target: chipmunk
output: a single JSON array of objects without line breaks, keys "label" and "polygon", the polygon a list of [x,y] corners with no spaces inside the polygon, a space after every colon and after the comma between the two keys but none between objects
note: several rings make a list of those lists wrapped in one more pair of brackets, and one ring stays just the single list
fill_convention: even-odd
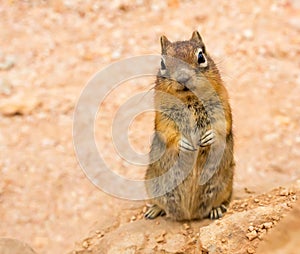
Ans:
[{"label": "chipmunk", "polygon": [[228,95],[218,70],[214,62],[207,52],[206,47],[198,31],[194,31],[190,40],[184,41],[171,42],[164,36],[160,37],[161,47],[161,65],[156,79],[154,101],[155,111],[155,131],[150,153],[150,163],[146,171],[145,182],[147,192],[153,204],[145,213],[146,219],[153,219],[166,214],[171,218],[178,221],[207,218],[218,219],[226,212],[232,196],[233,175],[235,166],[233,152],[232,117],[231,110],[228,99]]}]

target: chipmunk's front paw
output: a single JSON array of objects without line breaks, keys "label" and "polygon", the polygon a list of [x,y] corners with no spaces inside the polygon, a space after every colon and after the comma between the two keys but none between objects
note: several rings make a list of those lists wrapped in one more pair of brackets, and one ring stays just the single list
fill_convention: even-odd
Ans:
[{"label": "chipmunk's front paw", "polygon": [[214,219],[218,219],[222,217],[223,217],[223,212],[224,214],[227,210],[227,208],[223,203],[220,207],[214,208],[210,211],[209,217],[212,221]]},{"label": "chipmunk's front paw", "polygon": [[204,133],[204,134],[200,139],[198,143],[198,144],[200,147],[204,147],[212,144],[215,140],[215,134],[213,130],[208,130],[208,131]]},{"label": "chipmunk's front paw", "polygon": [[181,150],[192,151],[198,150],[185,138],[186,137],[182,137],[179,142],[179,146]]}]

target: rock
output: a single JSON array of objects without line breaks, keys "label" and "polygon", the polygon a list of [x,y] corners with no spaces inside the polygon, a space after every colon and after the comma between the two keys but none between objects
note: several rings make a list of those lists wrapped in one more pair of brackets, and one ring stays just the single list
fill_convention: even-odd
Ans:
[{"label": "rock", "polygon": [[85,240],[82,245],[83,248],[87,249],[89,246],[89,242],[86,240]]},{"label": "rock", "polygon": [[[200,249],[202,248],[200,241],[197,244],[197,239],[182,234],[182,224],[177,222],[168,221],[163,218],[158,218],[159,224],[144,219],[125,224],[106,234],[101,238],[93,237],[88,241],[91,243],[88,250],[92,253],[150,253],[190,253],[189,250],[195,250],[196,246]],[[81,248],[80,251],[87,253],[85,248]],[[201,222],[197,222],[199,226]],[[101,232],[98,229],[97,232]]]},{"label": "rock", "polygon": [[162,245],[161,245],[159,249],[168,253],[175,253],[182,252],[184,249],[186,241],[186,237],[180,234],[176,234],[172,235],[169,234],[167,235],[165,240],[167,242]]},{"label": "rock", "polygon": [[0,78],[0,93],[4,94],[5,95],[10,95],[11,93],[12,88],[12,84],[7,80],[3,78]]},{"label": "rock", "polygon": [[254,229],[254,228],[251,224],[251,226],[249,226],[248,230],[250,231],[248,232],[252,232]]},{"label": "rock", "polygon": [[154,239],[157,241],[155,242],[160,243],[165,241],[164,235],[160,235]]},{"label": "rock", "polygon": [[288,196],[289,194],[289,190],[285,188],[282,188],[280,191],[279,195],[284,196]]},{"label": "rock", "polygon": [[184,223],[183,226],[185,230],[191,229],[190,228],[190,226],[186,223]]},{"label": "rock", "polygon": [[8,70],[12,68],[15,64],[15,58],[12,56],[9,56],[5,57],[5,58],[3,62],[0,62],[0,70]]},{"label": "rock", "polygon": [[3,238],[1,239],[0,240],[0,254],[16,254],[20,253],[25,254],[34,254],[36,253],[31,247],[24,243],[15,239]]},{"label": "rock", "polygon": [[255,230],[251,231],[251,232],[246,234],[246,237],[251,241],[257,237],[258,235],[256,231]]},{"label": "rock", "polygon": [[268,229],[272,228],[273,224],[272,222],[267,222],[263,224],[263,228]]},{"label": "rock", "polygon": [[[197,253],[227,253],[244,254],[246,249],[249,254],[254,253],[257,246],[260,241],[258,238],[266,229],[262,227],[270,227],[269,223],[272,221],[272,217],[279,216],[284,209],[281,205],[273,207],[258,207],[252,210],[236,213],[225,217],[221,220],[213,222],[206,226],[202,226],[205,221],[198,221],[185,225],[181,223],[169,221],[164,218],[158,218],[159,224],[152,221],[142,220],[137,220],[120,226],[114,230],[106,233],[102,238],[92,237],[90,241],[92,244],[88,246],[90,253],[185,253],[193,253],[194,250]],[[182,228],[188,225],[190,234],[182,234]],[[200,235],[195,229],[200,228]],[[261,229],[261,232],[256,231]],[[208,252],[203,251],[207,249]]]},{"label": "rock", "polygon": [[247,253],[251,254],[255,253],[255,249],[251,247],[250,247],[248,248],[247,249]]},{"label": "rock", "polygon": [[0,106],[0,113],[1,113],[6,116],[11,116],[19,114],[22,115],[27,115],[32,113],[34,109],[35,109],[42,104],[41,103],[37,98],[30,95],[31,96],[15,96],[11,98],[7,99],[1,101]]},{"label": "rock", "polygon": [[269,233],[265,238],[265,242],[259,247],[257,253],[260,254],[299,254],[300,225],[299,219],[300,215],[300,199],[295,205],[293,211],[285,218],[279,223],[275,230],[271,229]]},{"label": "rock", "polygon": [[137,218],[135,215],[131,217],[130,221],[135,221]]},{"label": "rock", "polygon": [[[280,215],[282,210],[281,206],[277,206],[275,207],[258,207],[252,210],[241,212],[227,217],[225,216],[222,220],[215,222],[209,226],[200,228],[200,239],[203,246],[211,253],[218,254],[227,253],[244,254],[246,249],[250,247],[256,247],[259,241],[257,238],[258,234],[254,227],[251,227],[252,231],[249,233],[249,224],[254,225],[259,225],[267,221],[270,221],[272,216]],[[227,240],[224,244],[218,239],[225,239]],[[225,252],[229,250],[231,252]]]},{"label": "rock", "polygon": [[252,39],[254,35],[253,36],[253,31],[250,29],[245,29],[243,32],[243,37],[248,40],[251,40]]},{"label": "rock", "polygon": [[112,59],[115,60],[120,58],[121,56],[121,51],[116,50],[116,51],[113,52],[111,56]]},{"label": "rock", "polygon": [[[165,217],[159,217],[155,221],[136,218],[135,221],[128,222],[130,218],[141,212],[145,207],[141,205],[127,214],[123,211],[122,215],[124,223],[113,223],[114,217],[108,226],[97,226],[89,237],[89,245],[83,246],[82,244],[87,238],[83,239],[77,253],[87,254],[88,253],[99,253],[103,254],[112,253],[130,253],[134,254],[142,253],[146,254],[159,253],[191,253],[236,254],[255,253],[258,246],[267,235],[276,225],[275,223],[285,214],[291,209],[284,204],[289,200],[290,196],[279,196],[281,189],[279,188],[269,193],[243,200],[234,200],[229,210],[222,219],[214,221],[208,220],[185,222],[175,222]],[[268,196],[273,197],[273,203],[265,203],[263,207],[258,203],[254,202],[254,199],[264,200]],[[244,211],[240,211],[240,204],[249,203]],[[292,191],[288,190],[298,195],[300,189],[295,187],[296,189]],[[100,237],[98,237],[101,232],[103,232]]]},{"label": "rock", "polygon": [[139,222],[134,222],[132,223],[124,225],[126,226],[121,227],[100,239],[99,243],[96,245],[94,249],[95,253],[136,253],[131,251],[136,250],[137,246],[141,246],[145,241],[145,236],[144,232],[140,230],[136,230],[136,231],[131,230],[131,225],[133,225]]}]

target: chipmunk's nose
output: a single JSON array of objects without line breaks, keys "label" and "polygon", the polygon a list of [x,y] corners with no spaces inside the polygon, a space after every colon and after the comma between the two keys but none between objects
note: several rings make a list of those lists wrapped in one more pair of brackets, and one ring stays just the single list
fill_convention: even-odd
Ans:
[{"label": "chipmunk's nose", "polygon": [[190,79],[190,75],[186,74],[188,73],[183,72],[179,74],[176,79],[177,82],[184,84]]}]

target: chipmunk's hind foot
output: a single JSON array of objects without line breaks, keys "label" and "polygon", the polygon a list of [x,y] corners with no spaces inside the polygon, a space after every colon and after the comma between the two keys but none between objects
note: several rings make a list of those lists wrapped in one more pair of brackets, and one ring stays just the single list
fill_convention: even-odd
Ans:
[{"label": "chipmunk's hind foot", "polygon": [[211,220],[218,219],[224,216],[223,215],[227,210],[227,208],[223,203],[220,207],[214,208],[210,211],[209,217]]},{"label": "chipmunk's hind foot", "polygon": [[154,219],[159,216],[163,216],[166,215],[165,211],[158,206],[156,205],[154,205],[151,207],[145,212],[144,217],[147,219]]}]

